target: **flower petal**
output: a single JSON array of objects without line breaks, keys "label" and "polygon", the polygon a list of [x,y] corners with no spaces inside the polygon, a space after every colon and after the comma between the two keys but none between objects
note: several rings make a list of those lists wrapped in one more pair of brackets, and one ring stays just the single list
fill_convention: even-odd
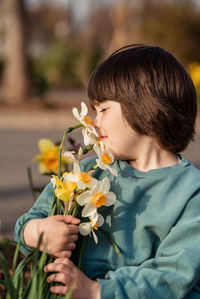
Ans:
[{"label": "flower petal", "polygon": [[55,189],[56,186],[56,179],[55,178],[51,178],[50,181]]},{"label": "flower petal", "polygon": [[83,128],[82,133],[83,137],[84,141],[83,139],[85,146],[87,146],[91,143],[89,138],[88,135],[86,128]]},{"label": "flower petal", "polygon": [[108,192],[110,189],[110,182],[108,178],[109,177],[105,177],[101,182],[99,190],[99,192],[104,193]]},{"label": "flower petal", "polygon": [[104,219],[102,215],[100,214],[98,214],[97,227],[101,227],[103,225],[104,221]]},{"label": "flower petal", "polygon": [[38,143],[39,150],[42,152],[46,151],[47,150],[54,149],[56,147],[52,141],[48,139],[40,139]]},{"label": "flower petal", "polygon": [[81,170],[79,164],[80,163],[74,162],[73,165],[73,171],[75,176],[79,175]]},{"label": "flower petal", "polygon": [[90,204],[86,204],[83,209],[82,212],[82,217],[88,217],[96,213],[97,209],[92,203],[88,203]]},{"label": "flower petal", "polygon": [[78,151],[78,161],[80,162],[82,160],[83,156],[83,150],[81,146]]},{"label": "flower petal", "polygon": [[79,180],[77,180],[77,183],[78,189],[83,190],[87,188],[87,185],[81,181]]},{"label": "flower petal", "polygon": [[98,215],[100,214],[98,214],[96,209],[94,209],[91,213],[91,214],[86,217],[89,217],[90,219],[93,227],[97,222],[98,220]]},{"label": "flower petal", "polygon": [[46,173],[55,172],[52,170],[51,172],[50,169],[46,167],[44,163],[41,162],[39,165],[39,172],[42,174]]},{"label": "flower petal", "polygon": [[87,105],[83,102],[81,102],[81,114],[80,112],[81,118],[83,118],[87,115],[88,111]]},{"label": "flower petal", "polygon": [[93,189],[94,189],[97,184],[98,184],[98,180],[94,178],[92,178],[88,185],[88,188]]},{"label": "flower petal", "polygon": [[88,235],[88,233],[89,235],[92,229],[92,227],[91,222],[83,222],[85,223],[81,223],[79,226],[80,234],[84,236]]},{"label": "flower petal", "polygon": [[99,144],[94,144],[94,147],[93,148],[97,155],[100,160],[101,154],[101,150],[99,146],[97,145]]},{"label": "flower petal", "polygon": [[92,231],[93,237],[96,244],[98,243],[98,239],[96,235],[92,229]]},{"label": "flower petal", "polygon": [[96,162],[99,168],[103,170],[106,170],[106,166],[105,165],[100,159],[96,159]]},{"label": "flower petal", "polygon": [[106,192],[106,197],[107,199],[105,205],[105,206],[109,206],[114,204],[116,201],[116,195],[112,192],[108,192],[107,194]]},{"label": "flower petal", "polygon": [[117,177],[118,175],[117,170],[113,168],[108,165],[106,167],[110,172],[112,175]]},{"label": "flower petal", "polygon": [[63,177],[64,184],[65,183],[68,181],[73,182],[77,182],[77,178],[71,173],[66,173]]},{"label": "flower petal", "polygon": [[91,196],[92,194],[90,190],[88,190],[83,193],[79,195],[78,194],[77,200],[78,204],[82,206],[90,202],[91,200]]},{"label": "flower petal", "polygon": [[76,161],[76,159],[74,155],[75,153],[75,151],[65,151],[62,156],[63,156],[68,159],[72,161]]}]

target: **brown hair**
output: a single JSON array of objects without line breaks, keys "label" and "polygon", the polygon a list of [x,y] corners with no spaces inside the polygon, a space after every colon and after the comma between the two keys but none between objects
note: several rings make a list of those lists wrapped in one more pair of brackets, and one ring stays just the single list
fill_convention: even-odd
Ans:
[{"label": "brown hair", "polygon": [[88,85],[88,96],[92,107],[100,102],[107,100],[118,101],[121,105],[123,115],[133,129],[139,133],[154,137],[160,145],[166,149],[177,153],[184,150],[193,138],[195,131],[195,122],[197,110],[196,92],[192,81],[188,73],[180,62],[171,54],[160,47],[154,46],[137,44],[124,47],[116,51],[97,67],[91,75]]}]

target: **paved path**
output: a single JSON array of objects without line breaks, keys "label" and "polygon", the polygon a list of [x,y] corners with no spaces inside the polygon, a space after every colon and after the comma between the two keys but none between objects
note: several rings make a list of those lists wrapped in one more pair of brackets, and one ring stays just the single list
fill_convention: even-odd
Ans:
[{"label": "paved path", "polygon": [[[55,112],[47,111],[34,111],[36,110],[22,111],[11,110],[6,112],[0,110],[0,218],[2,222],[2,234],[11,238],[16,219],[30,208],[33,204],[32,195],[28,184],[27,171],[27,166],[31,166],[34,182],[36,186],[39,186],[47,183],[49,178],[42,176],[38,173],[38,169],[36,163],[32,162],[33,157],[38,153],[37,143],[40,138],[49,138],[53,141],[57,141],[61,139],[66,128],[76,123],[69,108],[64,110],[56,110]],[[184,155],[188,158],[200,169],[200,156],[199,152],[200,146],[200,132],[198,128],[198,133],[194,141],[184,153]],[[80,138],[80,133],[78,132],[74,134],[72,132],[72,136],[76,139]]]}]

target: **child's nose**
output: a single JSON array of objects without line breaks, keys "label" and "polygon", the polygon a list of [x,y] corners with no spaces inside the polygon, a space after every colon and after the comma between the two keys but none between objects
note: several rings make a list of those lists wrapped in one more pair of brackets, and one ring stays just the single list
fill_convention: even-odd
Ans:
[{"label": "child's nose", "polygon": [[99,128],[100,124],[99,118],[98,115],[97,115],[94,120],[93,123],[95,128]]}]

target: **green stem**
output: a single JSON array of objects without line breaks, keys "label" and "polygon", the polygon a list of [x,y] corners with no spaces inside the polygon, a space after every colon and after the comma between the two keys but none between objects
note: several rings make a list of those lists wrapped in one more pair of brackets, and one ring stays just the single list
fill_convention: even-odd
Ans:
[{"label": "green stem", "polygon": [[64,209],[65,209],[65,215],[69,215],[69,202],[67,202],[67,203]]},{"label": "green stem", "polygon": [[69,127],[65,132],[62,139],[60,146],[59,153],[59,159],[58,172],[58,176],[60,179],[61,175],[61,160],[63,147],[65,139],[67,134],[78,128],[83,127],[83,125],[81,124],[79,124],[72,127]]},{"label": "green stem", "polygon": [[72,214],[71,215],[75,217],[76,217],[78,210],[79,206],[77,202],[75,202],[75,204],[73,208]]},{"label": "green stem", "polygon": [[90,146],[86,148],[83,148],[83,154],[87,154],[89,151],[93,149],[93,145]]},{"label": "green stem", "polygon": [[87,241],[88,236],[83,236],[83,238],[81,244],[80,252],[78,262],[78,268],[81,270],[83,270],[83,256]]},{"label": "green stem", "polygon": [[36,198],[35,189],[33,184],[32,175],[31,168],[29,167],[27,167],[27,171],[29,184],[32,194],[34,202],[35,200],[36,202]]},{"label": "green stem", "polygon": [[122,253],[121,253],[119,248],[116,243],[115,243],[111,237],[105,230],[100,227],[98,229],[102,232],[103,232],[106,237],[111,244],[114,250],[119,257],[122,257]]}]

